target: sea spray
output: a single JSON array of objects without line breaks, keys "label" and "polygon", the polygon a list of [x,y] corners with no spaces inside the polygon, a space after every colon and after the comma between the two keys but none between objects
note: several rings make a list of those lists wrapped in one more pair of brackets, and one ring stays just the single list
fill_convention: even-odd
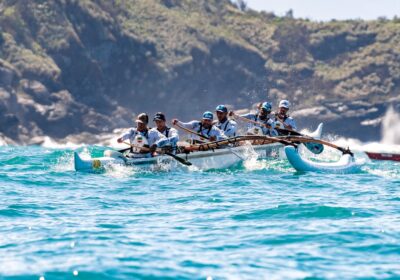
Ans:
[{"label": "sea spray", "polygon": [[400,114],[394,110],[393,106],[390,106],[382,119],[381,134],[382,132],[381,141],[379,142],[372,142],[364,143],[357,139],[351,138],[345,138],[332,135],[329,136],[329,140],[340,146],[349,146],[352,150],[359,151],[365,151],[379,153],[387,153],[400,154]]},{"label": "sea spray", "polygon": [[382,142],[386,144],[395,144],[400,145],[400,114],[394,110],[393,106],[390,106],[387,111],[382,121]]}]

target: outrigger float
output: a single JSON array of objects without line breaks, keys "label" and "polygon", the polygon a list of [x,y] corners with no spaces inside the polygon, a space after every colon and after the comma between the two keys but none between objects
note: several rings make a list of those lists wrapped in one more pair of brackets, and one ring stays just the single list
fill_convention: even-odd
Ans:
[{"label": "outrigger float", "polygon": [[311,161],[301,157],[297,149],[291,146],[284,147],[286,156],[291,165],[298,171],[303,172],[313,172],[336,173],[344,174],[347,173],[353,173],[358,171],[361,165],[354,160],[354,156],[350,153],[343,154],[339,161],[335,162],[327,162],[329,163]]},{"label": "outrigger float", "polygon": [[[316,131],[309,136],[303,135],[273,137],[254,135],[238,136],[219,141],[209,142],[201,144],[178,147],[176,154],[157,148],[158,156],[145,158],[131,158],[125,157],[122,153],[110,150],[106,150],[103,157],[94,158],[82,156],[75,152],[74,157],[75,170],[88,172],[101,170],[110,165],[118,164],[128,166],[133,166],[148,169],[160,167],[164,165],[178,162],[183,165],[190,166],[203,170],[218,169],[225,169],[240,163],[250,158],[256,151],[258,158],[266,158],[274,153],[279,155],[279,150],[284,148],[285,153],[288,160],[297,171],[305,172],[310,171],[336,173],[346,173],[355,172],[360,166],[355,162],[353,153],[348,149],[343,148],[326,141],[320,140],[322,129],[322,123]],[[337,149],[343,153],[342,158],[337,162],[324,163],[311,161],[302,158],[298,152],[298,145],[302,144],[309,150],[315,154],[322,153],[321,145],[329,146]]]}]

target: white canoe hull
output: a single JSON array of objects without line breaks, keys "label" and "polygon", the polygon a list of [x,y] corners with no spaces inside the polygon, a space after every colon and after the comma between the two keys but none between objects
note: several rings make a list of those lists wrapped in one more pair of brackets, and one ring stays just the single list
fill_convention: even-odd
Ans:
[{"label": "white canoe hull", "polygon": [[[193,167],[203,170],[218,169],[225,169],[233,166],[245,160],[255,156],[254,152],[256,153],[258,158],[264,158],[273,155],[279,155],[279,148],[283,148],[283,145],[278,143],[255,146],[243,146],[205,151],[194,152],[187,154],[179,154],[178,156],[192,163]],[[128,159],[121,157],[101,157],[97,158],[83,157],[75,152],[74,155],[74,162],[75,170],[80,171],[94,171],[103,169],[109,165],[117,164],[129,166],[134,166],[146,169],[150,169],[172,164],[181,164],[169,156],[165,155],[161,155],[156,157],[146,158],[128,158]]]}]

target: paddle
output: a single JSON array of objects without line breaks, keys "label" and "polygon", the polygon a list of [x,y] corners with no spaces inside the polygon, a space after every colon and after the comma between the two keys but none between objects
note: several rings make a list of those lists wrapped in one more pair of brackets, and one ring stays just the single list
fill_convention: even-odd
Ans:
[{"label": "paddle", "polygon": [[302,143],[316,143],[334,148],[340,151],[344,154],[349,154],[353,157],[354,155],[350,150],[349,148],[345,148],[341,147],[329,142],[322,140],[304,137],[298,136],[287,136],[286,138],[290,141],[294,141]]},{"label": "paddle", "polygon": [[[184,165],[191,166],[192,164],[192,163],[171,153],[163,150],[161,149],[157,149],[157,152],[161,153],[159,154],[164,154],[169,156],[173,158],[177,161]],[[142,151],[146,152],[150,152],[150,149],[146,147],[143,147],[137,146],[127,142],[121,142],[123,143],[130,146],[130,147],[137,148],[138,148]],[[129,147],[128,150],[130,149]]]},{"label": "paddle", "polygon": [[119,150],[118,151],[118,152],[123,153],[131,149],[131,147],[127,148]]},{"label": "paddle", "polygon": [[186,128],[182,126],[177,123],[173,125],[177,127],[178,127],[178,128],[191,134],[193,134],[199,136],[201,138],[203,138],[209,140],[209,137],[202,134]]},{"label": "paddle", "polygon": [[[186,128],[176,123],[175,126],[182,130],[195,135],[200,136],[198,137],[203,138],[207,140],[211,139],[209,137]],[[234,151],[233,151],[231,147],[226,147],[227,149],[240,159],[244,161],[247,160],[236,152]]]},{"label": "paddle", "polygon": [[165,154],[173,158],[179,162],[184,165],[191,166],[192,164],[192,163],[184,159],[173,154],[169,152],[164,151],[163,154]]},{"label": "paddle", "polygon": [[188,149],[200,151],[204,151],[220,147],[220,146],[229,144],[233,144],[244,141],[249,141],[260,140],[264,141],[259,145],[269,144],[278,142],[283,144],[286,145],[290,145],[296,147],[297,147],[295,143],[292,142],[282,138],[266,136],[252,135],[249,135],[245,136],[238,136],[222,140],[195,145],[193,145]]},{"label": "paddle", "polygon": [[190,146],[191,150],[196,150],[203,151],[208,150],[214,148],[214,146],[225,145],[230,143],[234,143],[242,141],[253,140],[261,140],[268,141],[271,143],[277,142],[281,143],[285,145],[291,145],[297,147],[294,142],[305,143],[315,143],[328,146],[336,149],[340,151],[344,154],[348,154],[353,157],[354,155],[349,148],[344,148],[323,140],[315,139],[307,137],[301,136],[284,136],[284,138],[272,137],[266,136],[250,135],[248,136],[238,136],[224,140],[212,142],[196,145]]},{"label": "paddle", "polygon": [[[315,142],[310,141],[309,143],[304,144],[309,151],[315,154],[319,154],[322,153],[323,149],[323,145],[320,144]],[[251,120],[236,114],[236,113],[232,112],[233,116],[246,122],[254,124],[259,126],[263,126],[270,129],[273,127],[271,125],[262,123],[257,121]],[[294,130],[281,128],[275,127],[274,129],[281,133],[282,134],[289,136],[295,135],[296,136],[306,136]]]}]

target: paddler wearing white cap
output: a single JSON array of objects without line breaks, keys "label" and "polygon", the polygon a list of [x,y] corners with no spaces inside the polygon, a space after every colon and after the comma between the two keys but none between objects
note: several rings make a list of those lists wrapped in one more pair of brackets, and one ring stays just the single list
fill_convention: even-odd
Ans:
[{"label": "paddler wearing white cap", "polygon": [[222,130],[213,125],[213,121],[214,117],[212,112],[206,111],[203,115],[201,121],[194,120],[190,122],[184,123],[178,120],[179,119],[174,119],[172,123],[175,125],[179,125],[185,128],[193,131],[198,134],[205,136],[204,139],[198,135],[192,135],[194,140],[206,141],[207,137],[209,141],[216,141],[223,140],[227,138]]},{"label": "paddler wearing white cap", "polygon": [[287,100],[281,100],[279,104],[278,112],[275,113],[275,119],[274,117],[275,125],[277,128],[293,130],[297,130],[297,127],[294,119],[288,115],[288,112],[290,108],[290,102]]},{"label": "paddler wearing white cap", "polygon": [[[158,146],[157,145],[157,141],[166,137],[156,130],[151,130],[148,128],[149,116],[145,113],[140,113],[135,120],[136,124],[136,128],[132,128],[128,131],[120,136],[117,140],[118,143],[121,143],[125,141],[129,140],[130,144],[134,145],[138,147],[150,147],[150,153],[142,153],[147,156],[151,156],[152,152],[154,152]],[[130,151],[134,153],[134,150]]]}]

